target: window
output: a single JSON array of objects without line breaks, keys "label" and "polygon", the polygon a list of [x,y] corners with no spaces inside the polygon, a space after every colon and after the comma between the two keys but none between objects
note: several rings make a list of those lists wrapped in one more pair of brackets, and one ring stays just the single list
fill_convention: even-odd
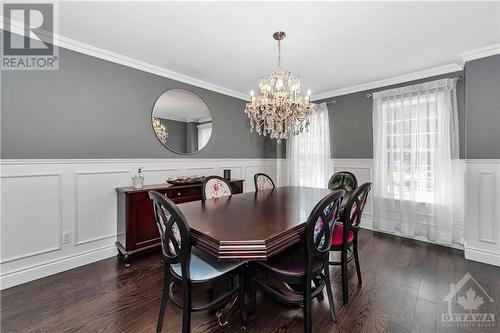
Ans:
[{"label": "window", "polygon": [[400,200],[414,200],[420,202],[432,202],[434,198],[435,162],[433,158],[436,149],[437,135],[438,110],[435,96],[425,97],[420,96],[403,99],[395,99],[382,103],[382,117],[385,129],[386,155],[386,178],[385,195]]},{"label": "window", "polygon": [[210,138],[212,130],[212,124],[213,123],[209,122],[207,123],[203,123],[197,126],[198,132],[198,148],[199,150],[203,148],[208,142]]},{"label": "window", "polygon": [[373,227],[377,229],[413,237],[420,237],[443,244],[463,244],[463,198],[458,195],[463,189],[463,176],[458,158],[458,120],[456,100],[456,79],[444,79],[373,93]]}]

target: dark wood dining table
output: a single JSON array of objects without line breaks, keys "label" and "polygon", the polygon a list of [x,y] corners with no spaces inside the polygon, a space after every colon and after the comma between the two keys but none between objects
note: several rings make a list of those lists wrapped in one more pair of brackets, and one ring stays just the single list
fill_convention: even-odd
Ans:
[{"label": "dark wood dining table", "polygon": [[190,227],[193,245],[211,254],[221,260],[266,260],[299,242],[305,230],[305,223],[310,213],[319,200],[332,191],[327,189],[304,187],[292,187],[291,186],[241,194],[215,199],[179,204],[178,206],[185,217]]},{"label": "dark wood dining table", "polygon": [[[255,261],[266,260],[301,241],[309,215],[315,206],[324,196],[334,191],[328,189],[286,186],[273,189],[240,194],[214,199],[184,203],[178,205],[190,227],[192,244],[221,260],[250,260]],[[216,318],[220,326],[226,325],[230,317],[236,308],[237,295],[233,299],[216,312]],[[344,197],[343,204],[348,197],[348,193]]]}]

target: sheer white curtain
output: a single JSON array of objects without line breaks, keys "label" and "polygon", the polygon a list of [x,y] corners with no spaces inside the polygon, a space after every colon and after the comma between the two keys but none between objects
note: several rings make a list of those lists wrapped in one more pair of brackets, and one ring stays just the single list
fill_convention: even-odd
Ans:
[{"label": "sheer white curtain", "polygon": [[374,228],[397,233],[405,236],[422,237],[430,241],[445,244],[463,244],[463,195],[463,175],[458,158],[458,121],[456,97],[456,79],[445,79],[431,82],[373,93],[374,178]]},{"label": "sheer white curtain", "polygon": [[209,123],[205,123],[203,124],[197,125],[198,133],[198,149],[202,149],[207,143],[211,135],[212,129],[212,124],[210,121]]},{"label": "sheer white curtain", "polygon": [[330,171],[330,138],[328,112],[326,103],[316,105],[316,111],[311,115],[309,129],[298,135],[291,135],[287,140],[287,158],[289,174],[289,184],[293,186],[304,186],[322,188],[326,188]]}]

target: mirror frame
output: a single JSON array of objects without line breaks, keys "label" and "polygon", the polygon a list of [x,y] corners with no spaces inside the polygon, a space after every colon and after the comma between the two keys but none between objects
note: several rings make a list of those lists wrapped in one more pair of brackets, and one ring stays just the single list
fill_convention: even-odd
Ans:
[{"label": "mirror frame", "polygon": [[[212,138],[213,134],[213,121],[212,114],[208,105],[204,99],[202,98],[196,93],[186,88],[171,88],[162,92],[156,99],[153,105],[151,112],[150,123],[151,129],[156,139],[161,143],[163,147],[167,148],[170,151],[176,154],[183,155],[192,155],[198,153],[206,147],[210,142]],[[200,149],[199,149],[195,152],[185,153],[176,151],[169,147],[164,143],[160,140],[154,129],[153,122],[154,114],[154,110],[157,102],[160,97],[166,93],[172,90],[185,90],[191,93],[199,98],[206,106],[211,118],[212,118],[212,133],[206,144]]]}]

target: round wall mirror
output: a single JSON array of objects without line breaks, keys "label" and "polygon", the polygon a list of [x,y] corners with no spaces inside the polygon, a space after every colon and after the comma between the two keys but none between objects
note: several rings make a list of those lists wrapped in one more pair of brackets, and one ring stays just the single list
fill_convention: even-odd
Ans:
[{"label": "round wall mirror", "polygon": [[210,112],[204,101],[197,94],[185,89],[172,89],[163,93],[156,101],[152,113],[152,121],[153,129],[157,137],[163,145],[172,151],[181,154],[190,154],[198,151],[205,147],[211,137],[212,129],[212,120]]}]

